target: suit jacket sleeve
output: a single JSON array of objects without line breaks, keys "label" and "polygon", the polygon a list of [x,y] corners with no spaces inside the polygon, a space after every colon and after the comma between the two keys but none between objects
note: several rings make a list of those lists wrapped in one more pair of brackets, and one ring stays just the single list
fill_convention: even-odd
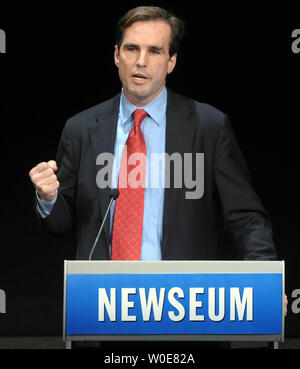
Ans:
[{"label": "suit jacket sleeve", "polygon": [[225,115],[220,131],[216,147],[215,166],[215,179],[219,195],[221,200],[222,208],[226,226],[232,235],[240,253],[242,258],[250,260],[269,260],[276,259],[276,253],[272,237],[272,231],[269,217],[262,205],[260,200],[253,189],[248,169],[242,154],[234,136],[228,117]]},{"label": "suit jacket sleeve", "polygon": [[67,122],[62,133],[57,152],[57,158],[56,158],[58,169],[57,175],[60,185],[56,201],[49,215],[45,219],[41,219],[42,224],[52,233],[58,236],[66,236],[72,233],[75,228],[75,220],[76,216],[75,212],[76,190],[76,185],[77,179],[75,171],[74,158],[72,145],[69,133],[69,124]]}]

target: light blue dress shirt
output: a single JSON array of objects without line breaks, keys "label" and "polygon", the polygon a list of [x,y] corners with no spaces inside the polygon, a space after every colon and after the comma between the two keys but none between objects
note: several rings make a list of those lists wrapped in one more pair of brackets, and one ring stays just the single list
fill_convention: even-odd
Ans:
[{"label": "light blue dress shirt", "polygon": [[[164,178],[163,161],[156,161],[155,156],[161,154],[165,153],[166,123],[167,91],[165,86],[158,96],[147,105],[142,108],[149,114],[142,122],[141,127],[146,144],[147,169],[146,170],[146,183],[144,203],[143,235],[142,242],[141,260],[161,260],[162,223],[163,221],[164,196]],[[133,111],[140,108],[135,106],[129,102],[122,90],[121,97],[114,152],[114,162],[112,176],[112,188],[117,188],[118,176],[123,149],[133,124]],[[54,204],[55,200],[49,203],[42,202],[37,195],[42,218],[49,215]],[[112,232],[113,219],[114,213],[114,203],[110,213],[110,232]]]}]

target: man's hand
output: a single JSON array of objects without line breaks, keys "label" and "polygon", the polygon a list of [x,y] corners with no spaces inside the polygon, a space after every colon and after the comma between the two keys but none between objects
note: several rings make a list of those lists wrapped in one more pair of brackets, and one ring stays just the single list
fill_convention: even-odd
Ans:
[{"label": "man's hand", "polygon": [[51,160],[48,163],[44,162],[40,163],[32,169],[29,173],[30,178],[41,200],[47,202],[51,201],[55,199],[57,195],[56,191],[59,187],[59,183],[55,174],[55,171],[57,171],[57,166],[55,161]]}]

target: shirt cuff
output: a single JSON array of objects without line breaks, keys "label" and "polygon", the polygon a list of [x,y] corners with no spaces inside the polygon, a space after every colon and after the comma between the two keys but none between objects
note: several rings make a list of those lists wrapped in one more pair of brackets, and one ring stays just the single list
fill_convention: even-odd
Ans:
[{"label": "shirt cuff", "polygon": [[[44,219],[45,218],[50,214],[53,207],[56,201],[57,197],[54,199],[48,202],[44,201],[41,200],[36,190],[37,206],[37,210],[42,218]],[[57,191],[56,192],[57,194]]]}]

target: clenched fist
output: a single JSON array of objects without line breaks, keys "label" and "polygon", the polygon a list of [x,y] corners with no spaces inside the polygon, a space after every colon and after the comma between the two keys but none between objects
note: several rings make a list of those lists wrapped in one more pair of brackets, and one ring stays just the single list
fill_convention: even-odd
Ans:
[{"label": "clenched fist", "polygon": [[59,183],[55,174],[55,171],[57,171],[57,166],[55,161],[51,160],[48,163],[44,162],[40,163],[29,171],[29,175],[33,184],[36,189],[39,196],[42,201],[50,201],[56,199],[56,191],[59,187]]}]

